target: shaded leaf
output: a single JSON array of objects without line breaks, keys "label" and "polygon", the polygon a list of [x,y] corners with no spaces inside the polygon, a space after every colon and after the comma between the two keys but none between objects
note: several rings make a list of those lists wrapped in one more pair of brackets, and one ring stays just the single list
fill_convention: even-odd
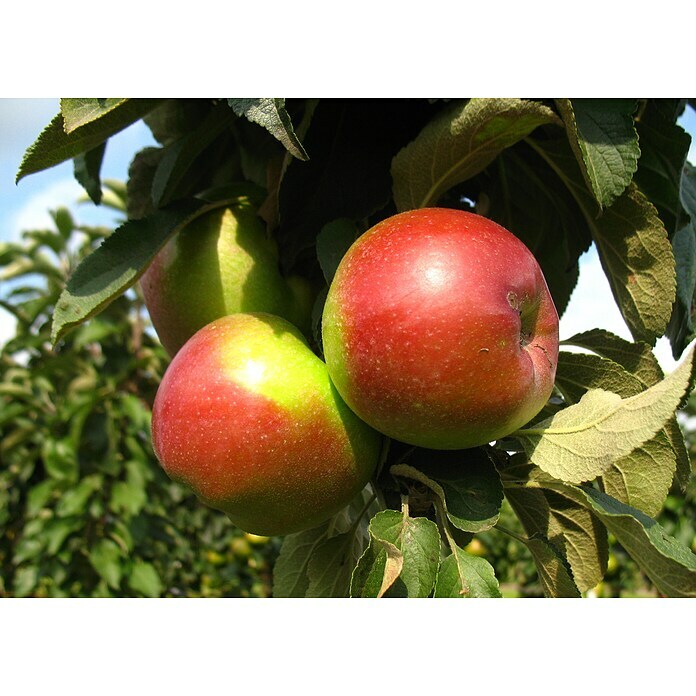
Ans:
[{"label": "shaded leaf", "polygon": [[308,569],[309,563],[318,546],[328,538],[328,523],[316,528],[293,534],[288,535],[284,538],[279,555],[273,568],[273,596],[286,598],[295,597],[305,597],[309,586]]},{"label": "shaded leaf", "polygon": [[309,585],[306,592],[306,596],[315,598],[322,597],[349,597],[352,573],[363,551],[362,537],[353,530],[322,541],[314,550],[309,560],[307,571]]},{"label": "shaded leaf", "polygon": [[527,539],[525,544],[532,554],[544,595],[549,598],[580,598],[581,594],[573,579],[572,575],[566,561],[547,539],[536,537]]},{"label": "shaded leaf", "polygon": [[75,178],[83,187],[93,202],[97,205],[101,204],[102,194],[100,172],[106,147],[106,141],[87,152],[77,155],[74,159],[74,174]]},{"label": "shaded leaf", "polygon": [[455,103],[437,116],[420,132],[416,139],[399,152],[392,163],[393,195],[398,212],[435,205],[447,190],[477,174],[490,164],[501,151],[519,141],[540,125],[560,122],[552,110],[538,102],[518,99],[490,99],[486,98]]},{"label": "shaded leaf", "polygon": [[316,240],[317,257],[326,281],[330,285],[337,268],[342,258],[358,236],[358,231],[354,223],[346,218],[342,218],[331,222],[324,225]]}]

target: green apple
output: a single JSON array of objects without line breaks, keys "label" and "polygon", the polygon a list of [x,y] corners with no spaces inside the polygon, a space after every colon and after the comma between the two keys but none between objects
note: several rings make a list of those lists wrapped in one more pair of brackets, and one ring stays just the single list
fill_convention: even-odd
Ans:
[{"label": "green apple", "polygon": [[553,390],[558,354],[558,316],[539,265],[533,255],[517,237],[487,218],[458,210],[434,208],[399,213],[377,224],[354,242],[340,263],[329,290],[322,318],[323,347],[329,374],[344,400],[366,423],[395,439],[430,449],[460,449],[481,445],[509,434],[532,419],[546,403]]},{"label": "green apple", "polygon": [[235,524],[246,532],[265,536],[286,534],[317,526],[344,507],[367,484],[378,462],[382,437],[364,423],[345,405],[329,378],[324,362],[314,354],[297,328],[281,318],[266,313],[240,313],[216,320],[197,332],[175,356],[163,378],[154,402],[152,421],[153,446],[160,463],[171,478],[189,486],[203,502],[226,513]]},{"label": "green apple", "polygon": [[311,321],[311,290],[307,281],[298,277],[286,280],[279,272],[277,248],[250,204],[241,202],[233,206],[219,208],[206,213],[175,234],[160,251],[140,279],[146,304],[155,329],[166,350],[173,356],[196,331],[212,321],[232,313],[256,311],[272,313],[286,318],[307,332]]}]

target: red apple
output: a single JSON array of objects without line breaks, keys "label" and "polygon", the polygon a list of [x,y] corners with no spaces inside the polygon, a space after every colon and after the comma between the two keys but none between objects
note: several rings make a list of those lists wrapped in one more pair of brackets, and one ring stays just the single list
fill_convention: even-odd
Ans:
[{"label": "red apple", "polygon": [[205,504],[224,511],[239,528],[258,535],[286,534],[317,526],[344,507],[368,482],[377,464],[382,438],[354,415],[341,399],[330,380],[324,363],[311,351],[301,333],[286,320],[264,313],[237,314],[218,319],[197,332],[176,355],[164,376],[155,399],[152,418],[153,447],[160,463],[171,478],[189,486]]},{"label": "red apple", "polygon": [[250,204],[242,202],[236,205],[211,211],[198,218],[174,235],[156,256],[140,279],[147,308],[158,336],[172,357],[196,331],[215,319],[237,312],[267,312],[284,317],[305,331],[309,331],[312,304],[308,283],[299,277],[283,278],[279,272],[277,248]]},{"label": "red apple", "polygon": [[365,422],[396,440],[433,449],[459,449],[481,445],[505,436],[528,422],[541,410],[552,392],[558,356],[558,315],[538,263],[523,243],[506,229],[482,216],[457,210],[434,208],[403,212],[378,223],[357,240],[342,259],[329,290],[323,316],[323,347],[329,374],[344,400]]}]

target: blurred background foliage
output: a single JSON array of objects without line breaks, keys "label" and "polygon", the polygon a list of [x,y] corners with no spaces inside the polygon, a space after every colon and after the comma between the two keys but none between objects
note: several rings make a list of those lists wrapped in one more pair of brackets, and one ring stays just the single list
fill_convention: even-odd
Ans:
[{"label": "blurred background foliage", "polygon": [[[281,541],[244,533],[234,527],[223,514],[203,506],[189,491],[168,479],[156,462],[150,443],[151,404],[168,359],[152,331],[138,288],[132,289],[60,342],[55,352],[50,346],[50,322],[54,306],[70,272],[111,230],[78,225],[67,208],[53,211],[54,229],[24,231],[20,242],[0,244],[0,277],[4,286],[0,305],[17,318],[17,334],[0,351],[0,596],[31,597],[139,596],[154,597],[270,597],[272,569]],[[494,528],[473,538],[466,550],[485,557],[495,568],[504,596],[543,597],[531,557],[523,544]],[[598,597],[657,596],[649,581],[610,534],[609,568],[604,581],[587,594]],[[693,477],[685,495],[673,489],[658,520],[668,533],[696,551],[696,481]],[[693,462],[696,451],[696,394],[680,416]],[[104,203],[125,212],[125,186],[107,181]],[[502,527],[524,534],[507,502],[501,512]]]}]

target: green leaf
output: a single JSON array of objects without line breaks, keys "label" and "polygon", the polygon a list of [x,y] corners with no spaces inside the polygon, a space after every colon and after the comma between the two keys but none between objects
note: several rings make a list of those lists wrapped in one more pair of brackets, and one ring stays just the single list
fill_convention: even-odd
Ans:
[{"label": "green leaf", "polygon": [[192,169],[192,165],[211,144],[227,129],[233,118],[232,112],[224,106],[211,109],[201,123],[176,142],[167,147],[156,168],[152,181],[151,196],[155,207],[160,208],[165,206],[175,199],[180,198],[189,173]]},{"label": "green leaf", "polygon": [[656,208],[670,237],[685,223],[680,204],[680,187],[683,167],[687,157],[692,138],[676,123],[680,107],[680,99],[648,99],[637,120],[637,128],[640,141],[641,154],[634,180],[644,194]]},{"label": "green leaf", "polygon": [[484,559],[467,553],[455,545],[453,552],[443,560],[438,573],[435,586],[434,598],[498,598],[502,597],[493,567]]},{"label": "green leaf", "polygon": [[310,159],[295,132],[290,117],[285,107],[285,99],[260,98],[242,99],[227,99],[229,104],[237,115],[245,117],[250,121],[263,127],[284,146],[289,153],[301,161]]},{"label": "green leaf", "polygon": [[109,587],[118,590],[122,574],[122,555],[121,551],[116,543],[108,539],[101,539],[89,550],[89,560],[92,566]]},{"label": "green leaf", "polygon": [[313,598],[324,597],[349,597],[352,573],[363,551],[363,541],[362,536],[354,531],[350,531],[320,542],[313,551],[307,566],[307,576],[310,581],[305,595]]},{"label": "green leaf", "polygon": [[611,465],[653,437],[672,417],[693,384],[694,360],[694,348],[682,363],[662,381],[635,396],[625,399],[613,393],[598,389],[587,391],[579,402],[562,410],[552,417],[536,424],[534,428],[520,430],[516,433],[531,460],[543,470],[556,478],[573,483],[591,480],[608,470]]},{"label": "green leaf", "polygon": [[43,533],[43,537],[46,542],[46,554],[50,557],[55,556],[60,550],[66,538],[84,527],[84,520],[81,518],[77,518],[56,518],[49,520]]},{"label": "green leaf", "polygon": [[667,331],[672,347],[673,356],[677,359],[695,335],[695,328],[693,320],[696,292],[696,213],[691,222],[680,229],[673,235],[672,244],[676,265],[676,301]]},{"label": "green leaf", "polygon": [[70,329],[101,311],[137,280],[157,253],[170,237],[197,217],[217,206],[196,201],[184,201],[158,211],[146,219],[125,222],[91,254],[84,259],[71,276],[56,305],[52,327],[52,340],[54,344]]},{"label": "green leaf", "polygon": [[600,215],[594,199],[588,192],[576,161],[568,144],[560,141],[536,141],[528,138],[528,143],[552,166],[571,192],[580,206],[598,250],[601,263],[618,306],[634,338],[653,344],[657,336],[663,335],[668,322],[675,296],[675,261],[666,231],[654,207],[632,182],[620,197]]},{"label": "green leaf", "polygon": [[60,108],[64,123],[65,132],[69,134],[73,131],[87,124],[105,116],[105,115],[122,106],[130,100],[122,98],[62,98],[60,101]]},{"label": "green leaf", "polygon": [[540,537],[526,539],[525,544],[532,554],[544,595],[549,598],[580,598],[581,594],[575,583],[565,560],[548,540]]},{"label": "green leaf", "polygon": [[597,515],[662,594],[671,597],[696,597],[696,556],[687,548],[665,533],[664,529],[654,520],[638,510],[622,503],[599,491],[592,488],[578,488],[558,484],[565,492],[584,504]]},{"label": "green leaf", "polygon": [[26,597],[33,591],[38,581],[39,577],[38,566],[26,566],[18,568],[15,574],[13,586],[15,597]]},{"label": "green leaf", "polygon": [[556,104],[565,124],[569,141],[589,189],[601,208],[609,207],[630,183],[637,168],[640,151],[633,117],[637,104],[636,99],[557,99]]},{"label": "green leaf", "polygon": [[87,152],[77,155],[74,159],[74,174],[75,178],[83,187],[93,202],[97,205],[101,204],[102,194],[100,172],[106,147],[106,141]]},{"label": "green leaf", "polygon": [[489,529],[495,525],[498,519],[504,494],[500,477],[485,449],[477,448],[456,452],[444,452],[421,449],[417,450],[410,460],[411,465],[396,465],[391,467],[390,472],[394,475],[414,479],[425,485],[436,493],[443,504],[448,519],[454,526],[463,531],[477,533]]},{"label": "green leaf", "polygon": [[70,133],[66,133],[63,115],[59,113],[42,132],[34,144],[27,149],[16,178],[17,182],[26,176],[49,168],[96,148],[111,136],[119,132],[139,119],[153,108],[160,101],[156,99],[131,99],[110,111],[98,119],[82,125]]},{"label": "green leaf", "polygon": [[[410,518],[406,507],[402,512],[387,510],[377,513],[370,522],[369,531],[371,538],[370,544],[356,566],[351,583],[351,596],[380,597],[392,589],[391,596],[426,597],[432,592],[439,564],[440,538],[437,524],[425,518]],[[398,577],[399,584],[395,585]]]},{"label": "green leaf", "polygon": [[67,439],[59,440],[48,438],[44,440],[42,447],[42,460],[47,474],[51,477],[58,480],[77,481],[79,466],[76,452]]},{"label": "green leaf", "polygon": [[154,206],[152,198],[152,185],[155,174],[165,154],[165,148],[147,147],[137,153],[131,162],[128,172],[127,189],[127,211],[129,220],[141,219],[154,212]]},{"label": "green leaf", "polygon": [[316,240],[317,257],[326,281],[330,286],[337,268],[342,258],[358,236],[358,230],[353,222],[345,218],[341,218],[324,225]]},{"label": "green leaf", "polygon": [[[523,455],[515,455],[501,472],[506,488],[506,497],[530,539],[538,539],[551,545],[555,554],[563,558],[571,570],[574,584],[582,591],[592,588],[604,577],[608,559],[608,542],[606,529],[595,516],[582,505],[555,489],[551,490],[542,487],[549,479],[536,467],[530,464]],[[527,546],[535,559],[542,584],[547,580],[550,588],[554,577],[569,591],[563,577],[563,571],[542,547],[542,543],[535,543]],[[530,480],[534,482],[534,488],[525,486]]]},{"label": "green leaf", "polygon": [[133,565],[127,579],[128,585],[131,589],[147,597],[156,598],[161,596],[163,589],[162,581],[155,567],[151,564],[140,560],[136,560]]},{"label": "green leaf", "polygon": [[457,102],[439,114],[421,131],[416,139],[400,151],[392,163],[393,195],[398,212],[435,205],[440,197],[449,189],[481,172],[505,149],[527,136],[540,125],[561,123],[554,112],[539,102],[519,99],[472,99],[465,102]]},{"label": "green leaf", "polygon": [[56,509],[56,514],[60,517],[66,517],[75,515],[79,515],[85,512],[89,499],[94,492],[99,489],[103,482],[102,476],[98,474],[94,474],[83,479],[74,487],[64,492],[58,503]]}]

